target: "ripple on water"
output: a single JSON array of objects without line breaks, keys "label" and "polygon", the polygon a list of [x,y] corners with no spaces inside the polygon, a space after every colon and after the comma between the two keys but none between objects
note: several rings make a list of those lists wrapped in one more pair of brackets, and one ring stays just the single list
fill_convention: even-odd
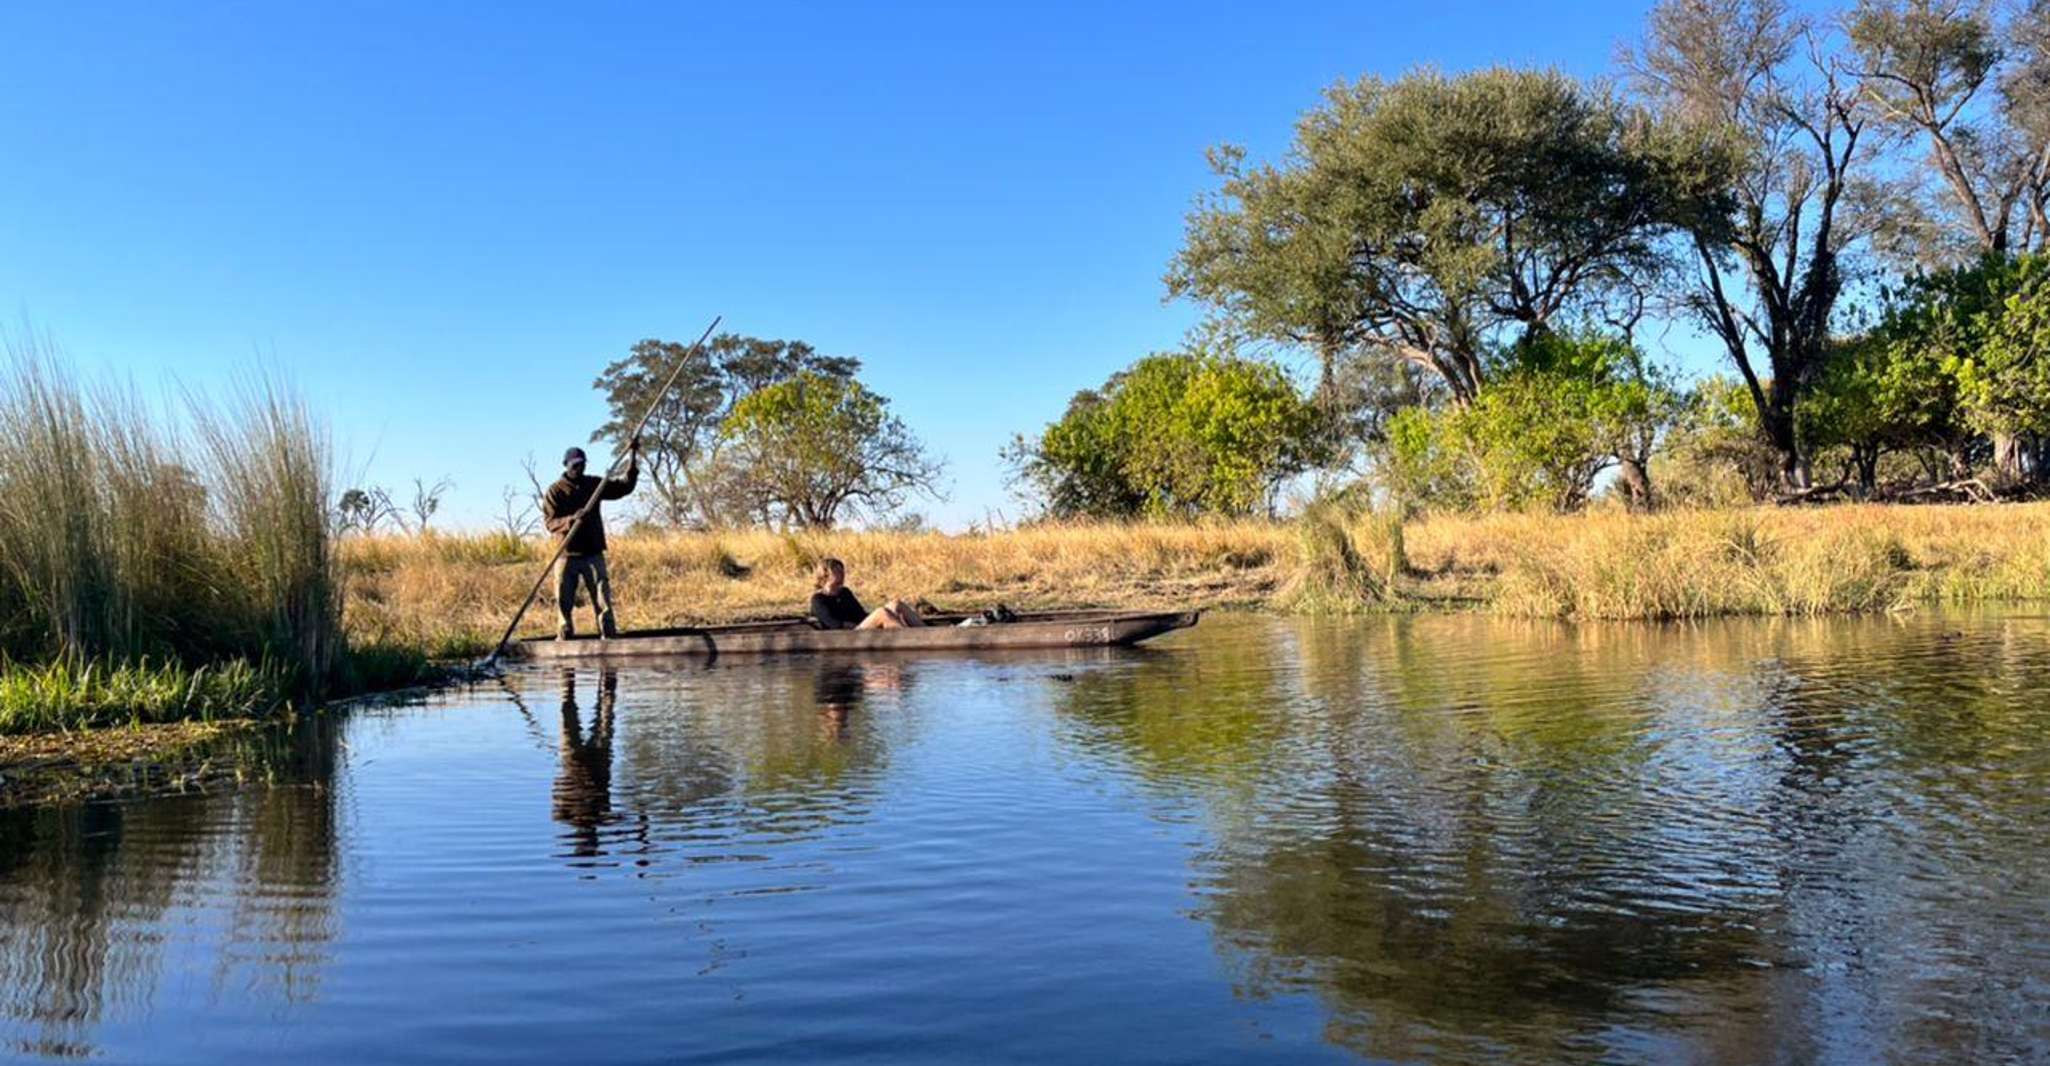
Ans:
[{"label": "ripple on water", "polygon": [[1150,652],[516,672],[505,683],[341,721],[272,789],[16,813],[0,821],[0,1042],[11,1054],[179,1062],[377,1059],[835,1061],[1777,1060],[1862,1062],[1879,1046],[1900,1062],[2049,1057],[2050,711],[2050,622],[1994,617],[1576,627],[1472,617],[1299,621],[1220,617]]}]

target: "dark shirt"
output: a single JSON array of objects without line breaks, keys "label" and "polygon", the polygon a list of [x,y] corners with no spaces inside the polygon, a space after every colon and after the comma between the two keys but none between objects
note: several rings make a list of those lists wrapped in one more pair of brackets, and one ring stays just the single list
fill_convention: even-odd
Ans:
[{"label": "dark shirt", "polygon": [[831,596],[821,591],[813,593],[810,603],[810,612],[813,620],[821,629],[841,629],[854,628],[866,619],[868,612],[850,590],[844,586]]},{"label": "dark shirt", "polygon": [[[558,537],[567,533],[577,514],[602,482],[597,476],[583,475],[573,480],[566,474],[547,489],[541,502],[546,528]],[[566,548],[566,554],[573,556],[603,554],[607,545],[599,507],[594,507],[577,527]],[[600,500],[615,500],[627,496],[637,484],[638,464],[630,466],[624,479],[604,479]]]}]

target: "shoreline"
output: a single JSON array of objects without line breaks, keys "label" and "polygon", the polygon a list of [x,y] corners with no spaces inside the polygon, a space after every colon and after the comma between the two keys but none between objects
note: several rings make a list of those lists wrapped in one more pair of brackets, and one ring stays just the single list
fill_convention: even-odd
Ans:
[{"label": "shoreline", "polygon": [[[1849,505],[1704,511],[1431,517],[1399,523],[1377,515],[1316,513],[1289,521],[1045,525],[988,533],[788,532],[678,532],[633,530],[613,535],[609,558],[621,628],[716,624],[800,615],[811,590],[809,575],[818,558],[840,558],[864,601],[897,598],[971,612],[1003,603],[1014,609],[1251,609],[1296,613],[1479,610],[1513,617],[1645,621],[1749,615],[1803,616],[1897,610],[1917,604],[2050,601],[2050,503],[1987,505]],[[494,534],[353,537],[342,544],[351,637],[421,649],[434,659],[482,655],[546,557],[546,542]],[[551,591],[544,591],[520,635],[545,635]]]},{"label": "shoreline", "polygon": [[[628,629],[794,617],[809,595],[809,570],[823,556],[845,559],[855,586],[871,599],[900,596],[949,608],[1223,610],[1270,614],[1485,613],[1528,620],[1665,622],[1730,617],[1815,617],[2050,601],[2050,503],[1979,506],[1844,505],[1795,509],[1426,518],[1399,524],[1376,516],[1315,514],[1286,522],[1063,525],[974,534],[630,531],[613,536],[610,554],[621,626]],[[354,537],[342,544],[350,641],[443,662],[473,659],[485,653],[549,549],[545,542],[496,534]],[[0,808],[240,781],[246,769],[225,754],[234,738],[267,732],[277,717],[222,719],[0,735]],[[438,680],[336,700],[313,715],[461,681],[459,670]],[[525,636],[545,632],[546,602],[529,611]]]}]

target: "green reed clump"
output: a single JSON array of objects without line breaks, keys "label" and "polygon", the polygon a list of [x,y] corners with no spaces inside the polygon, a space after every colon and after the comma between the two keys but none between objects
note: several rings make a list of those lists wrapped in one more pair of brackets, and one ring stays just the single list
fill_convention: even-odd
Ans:
[{"label": "green reed clump", "polygon": [[296,674],[300,687],[311,694],[326,684],[343,653],[340,582],[334,544],[332,451],[325,426],[313,416],[300,398],[267,378],[237,392],[225,406],[191,403],[201,456],[212,479],[207,487],[217,515],[217,549],[234,565],[214,577],[227,594],[224,613],[237,624],[239,643],[260,650],[260,657],[286,663]]},{"label": "green reed clump", "polygon": [[[145,717],[182,704],[161,694],[172,679],[222,677],[206,664],[264,663],[263,684],[311,696],[328,686],[342,657],[341,598],[332,529],[332,457],[325,429],[291,392],[268,380],[241,390],[223,405],[187,397],[187,435],[123,387],[86,388],[37,338],[4,335],[6,359],[0,366],[0,494],[10,505],[0,511],[0,652],[16,707],[8,722],[63,721],[75,706],[109,714],[99,701],[132,694]],[[207,680],[193,693],[223,697],[217,712],[247,707],[234,686]],[[31,714],[18,702],[40,696],[52,701],[50,714]]]},{"label": "green reed clump", "polygon": [[192,668],[174,661],[141,660],[130,662],[85,661],[67,658],[38,665],[6,664],[0,667],[0,733],[85,729],[98,726],[222,717],[249,717],[267,714],[284,704],[291,680],[288,671],[239,659]]},{"label": "green reed clump", "polygon": [[[444,672],[423,646],[395,641],[359,641],[351,643],[348,656],[338,681],[341,690],[352,693],[374,692],[425,684],[441,679]],[[465,648],[462,653],[471,656],[478,654]]]}]

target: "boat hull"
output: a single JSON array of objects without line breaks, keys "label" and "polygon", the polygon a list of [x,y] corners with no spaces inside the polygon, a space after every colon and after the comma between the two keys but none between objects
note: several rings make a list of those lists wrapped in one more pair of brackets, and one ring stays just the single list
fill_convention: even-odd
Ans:
[{"label": "boat hull", "polygon": [[587,660],[665,657],[948,651],[1029,648],[1127,646],[1198,622],[1201,612],[1059,612],[1020,615],[1018,621],[984,626],[958,626],[959,616],[937,616],[926,626],[905,629],[819,630],[802,621],[781,621],[710,627],[627,632],[607,640],[584,636],[560,642],[551,638],[528,638],[509,645],[508,655],[535,661]]}]

